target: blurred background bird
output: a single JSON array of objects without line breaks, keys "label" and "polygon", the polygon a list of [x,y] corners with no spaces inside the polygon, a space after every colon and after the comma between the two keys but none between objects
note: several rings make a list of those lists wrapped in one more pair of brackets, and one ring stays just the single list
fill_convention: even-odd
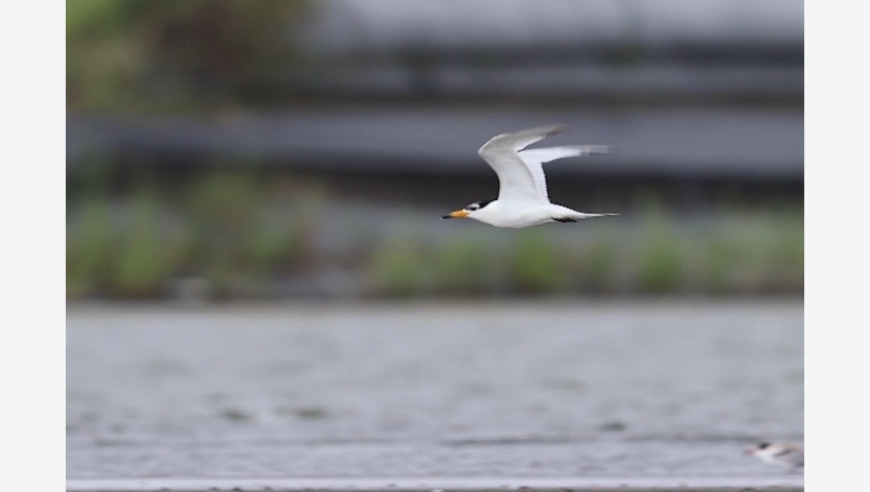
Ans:
[{"label": "blurred background bird", "polygon": [[762,442],[746,450],[746,454],[755,456],[765,462],[775,464],[786,467],[790,470],[796,470],[804,467],[804,451],[802,447],[794,444],[782,442]]}]

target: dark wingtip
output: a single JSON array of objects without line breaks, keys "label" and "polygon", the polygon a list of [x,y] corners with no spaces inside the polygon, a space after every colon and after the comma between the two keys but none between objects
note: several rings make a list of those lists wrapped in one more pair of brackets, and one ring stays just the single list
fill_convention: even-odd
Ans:
[{"label": "dark wingtip", "polygon": [[547,135],[552,135],[564,133],[568,132],[571,128],[569,125],[560,124],[562,125],[553,125],[551,130],[547,132]]},{"label": "dark wingtip", "polygon": [[555,124],[550,125],[544,125],[526,129],[527,130],[521,130],[515,133],[523,132],[527,132],[547,136],[564,133],[570,130],[570,125]]}]

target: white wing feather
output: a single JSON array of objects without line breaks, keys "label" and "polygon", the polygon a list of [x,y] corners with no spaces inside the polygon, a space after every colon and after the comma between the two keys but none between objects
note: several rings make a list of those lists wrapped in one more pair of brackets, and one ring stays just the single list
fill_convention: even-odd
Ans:
[{"label": "white wing feather", "polygon": [[565,131],[568,127],[562,126],[546,126],[498,135],[489,140],[478,150],[478,154],[491,166],[498,176],[500,186],[498,200],[503,202],[515,204],[533,202],[533,203],[548,202],[546,195],[539,192],[534,173],[522,158],[518,155],[518,151],[551,135]]},{"label": "white wing feather", "polygon": [[584,156],[592,154],[608,154],[612,152],[611,148],[607,146],[593,145],[586,145],[582,146],[566,146],[523,150],[517,153],[529,170],[532,175],[536,189],[543,198],[548,200],[547,186],[542,164],[551,161],[567,157],[580,156]]},{"label": "white wing feather", "polygon": [[606,146],[568,146],[523,150],[528,146],[542,140],[548,136],[566,131],[566,126],[554,125],[552,126],[538,127],[511,133],[502,134],[492,138],[478,150],[478,154],[491,166],[498,176],[500,187],[498,200],[514,204],[534,202],[539,203],[549,203],[546,182],[542,164],[554,160],[566,157],[610,153],[610,148]]}]

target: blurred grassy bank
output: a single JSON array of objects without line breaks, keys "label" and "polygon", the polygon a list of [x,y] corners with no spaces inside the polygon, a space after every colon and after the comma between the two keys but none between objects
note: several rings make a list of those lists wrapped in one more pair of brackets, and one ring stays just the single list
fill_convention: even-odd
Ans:
[{"label": "blurred grassy bank", "polygon": [[[667,295],[700,296],[802,295],[803,289],[803,216],[801,180],[775,173],[803,158],[796,151],[783,158],[780,148],[799,149],[794,111],[802,106],[800,45],[795,45],[778,58],[756,58],[757,46],[729,55],[710,46],[695,56],[658,57],[653,49],[613,56],[635,45],[580,43],[560,53],[531,40],[526,48],[472,51],[417,47],[408,36],[408,45],[362,55],[325,55],[304,43],[322,4],[308,0],[257,3],[240,0],[83,0],[67,2],[67,109],[73,115],[118,115],[133,122],[148,115],[185,115],[222,122],[214,127],[140,122],[110,133],[112,121],[68,133],[67,194],[67,299],[222,299],[589,295]],[[479,223],[438,222],[437,216],[458,206],[453,200],[476,190],[470,180],[461,187],[424,170],[395,172],[408,157],[441,163],[441,153],[421,154],[407,143],[446,145],[457,122],[489,129],[489,117],[518,123],[563,114],[569,119],[593,108],[615,137],[611,143],[644,150],[631,158],[669,171],[649,176],[642,165],[590,181],[586,188],[555,184],[550,191],[584,198],[591,209],[619,210],[623,217],[502,231]],[[750,114],[772,103],[788,110],[765,118],[729,119],[726,126],[707,125],[723,115],[681,120],[679,108],[739,105]],[[327,107],[365,116],[349,122],[330,114],[311,129],[305,117],[261,126],[260,116],[302,106],[315,113]],[[642,125],[618,115],[658,105],[679,109]],[[407,126],[450,104],[465,111],[438,122]],[[318,165],[352,157],[366,166],[383,166],[375,173]],[[369,20],[349,17],[350,39],[365,39]],[[393,105],[416,115],[408,120],[377,110]],[[309,178],[301,179],[280,166],[288,159]],[[337,148],[323,137],[334,133],[349,141]],[[730,140],[703,143],[709,134],[735,137]],[[417,134],[426,137],[395,144],[394,139]],[[297,141],[287,142],[283,132],[301,132]],[[435,206],[449,188],[448,208]],[[319,12],[344,23],[342,12]],[[684,132],[686,127],[701,129],[694,138]],[[219,159],[252,159],[248,162],[222,163]],[[551,53],[544,65],[537,60],[541,53]],[[685,140],[701,143],[683,150]],[[472,18],[466,28],[479,33]],[[351,197],[348,189],[367,191]]]},{"label": "blurred grassy bank", "polygon": [[399,211],[418,214],[426,229],[414,229],[398,224],[391,227],[383,214],[369,213],[332,195],[316,182],[303,182],[287,175],[266,177],[255,172],[218,170],[207,171],[168,186],[143,177],[126,192],[111,192],[95,177],[67,196],[67,298],[152,299],[194,298],[198,299],[319,297],[368,297],[590,295],[801,295],[803,290],[803,216],[801,208],[720,211],[700,218],[679,217],[651,205],[642,213],[629,212],[616,219],[506,231],[475,223],[436,222],[437,212],[398,206]]}]

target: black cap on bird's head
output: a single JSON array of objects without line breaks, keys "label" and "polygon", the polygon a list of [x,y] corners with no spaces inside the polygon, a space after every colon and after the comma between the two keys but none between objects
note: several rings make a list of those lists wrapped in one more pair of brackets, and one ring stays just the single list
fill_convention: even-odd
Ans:
[{"label": "black cap on bird's head", "polygon": [[750,448],[745,450],[745,454],[753,455],[756,452],[767,448],[772,444],[769,442],[761,442]]},{"label": "black cap on bird's head", "polygon": [[442,219],[463,218],[467,217],[473,212],[479,210],[483,208],[494,200],[487,200],[483,201],[474,202],[459,210],[457,210],[441,217]]}]

